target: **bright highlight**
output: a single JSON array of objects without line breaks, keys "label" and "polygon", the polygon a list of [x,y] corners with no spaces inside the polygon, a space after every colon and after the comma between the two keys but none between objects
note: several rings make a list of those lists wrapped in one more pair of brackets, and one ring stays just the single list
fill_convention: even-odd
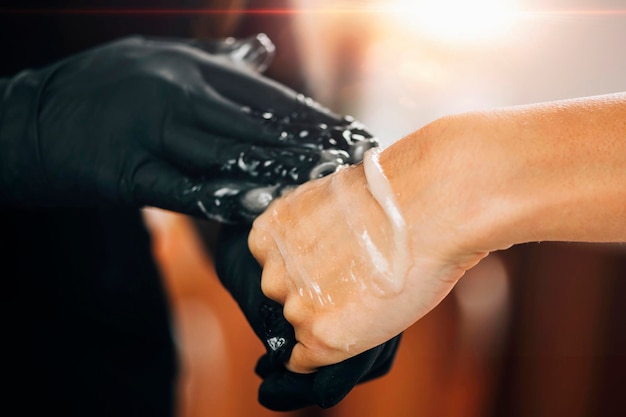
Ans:
[{"label": "bright highlight", "polygon": [[454,43],[468,43],[480,41],[492,40],[504,35],[512,28],[521,14],[518,3],[514,0],[439,0],[435,1],[415,0],[396,0],[387,6],[397,19],[410,28],[420,32],[424,35],[440,41]]}]

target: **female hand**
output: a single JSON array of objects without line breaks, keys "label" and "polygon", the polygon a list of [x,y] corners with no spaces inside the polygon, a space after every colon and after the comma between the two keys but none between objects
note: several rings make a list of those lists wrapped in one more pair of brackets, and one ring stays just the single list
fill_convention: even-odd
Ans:
[{"label": "female hand", "polygon": [[377,162],[373,149],[366,154],[365,163],[344,169],[327,177],[304,184],[271,204],[267,211],[254,222],[249,238],[250,249],[263,268],[262,289],[268,297],[284,305],[283,315],[294,326],[297,341],[287,365],[291,371],[304,373],[313,371],[319,367],[345,360],[393,338],[437,305],[449,292],[465,271],[475,265],[487,252],[468,250],[461,242],[456,209],[447,210],[438,189],[434,187],[417,195],[414,202],[421,210],[410,214],[410,221],[403,224],[385,204],[375,170]]}]

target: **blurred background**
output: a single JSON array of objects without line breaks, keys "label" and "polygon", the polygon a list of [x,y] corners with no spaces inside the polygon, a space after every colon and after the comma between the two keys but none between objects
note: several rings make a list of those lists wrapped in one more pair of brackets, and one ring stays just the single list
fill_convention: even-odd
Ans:
[{"label": "blurred background", "polygon": [[[355,388],[342,403],[326,411],[315,407],[291,413],[274,413],[259,406],[255,397],[260,380],[253,373],[254,365],[264,349],[215,275],[211,250],[218,225],[154,209],[145,211],[146,224],[152,236],[153,250],[165,282],[173,312],[173,325],[182,368],[179,389],[179,417],[300,416],[503,416],[626,416],[623,376],[626,372],[626,250],[623,246],[562,243],[540,243],[520,245],[488,256],[465,276],[450,295],[435,310],[406,331],[391,373]],[[608,93],[626,90],[626,3],[622,0],[373,0],[369,1],[289,0],[185,0],[176,2],[158,1],[60,1],[32,2],[40,11],[13,17],[50,42],[29,60],[14,65],[41,65],[106,40],[133,33],[168,36],[239,37],[265,32],[277,46],[277,55],[267,74],[339,112],[350,114],[367,125],[386,146],[439,117],[459,112]],[[4,41],[3,50],[19,55],[11,41]],[[3,67],[11,74],[11,62]]]}]

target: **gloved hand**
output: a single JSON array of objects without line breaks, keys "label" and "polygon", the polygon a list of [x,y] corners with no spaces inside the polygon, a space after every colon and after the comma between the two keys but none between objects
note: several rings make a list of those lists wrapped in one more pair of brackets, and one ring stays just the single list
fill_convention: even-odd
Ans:
[{"label": "gloved hand", "polygon": [[217,273],[222,283],[238,303],[253,330],[265,346],[267,353],[261,357],[256,366],[256,372],[263,380],[259,389],[258,400],[264,407],[277,411],[288,411],[315,405],[326,408],[336,405],[358,384],[382,376],[390,370],[398,348],[401,336],[400,334],[387,342],[337,364],[325,366],[310,374],[300,374],[288,371],[284,366],[296,341],[293,327],[283,317],[281,305],[265,296],[261,290],[261,268],[248,249],[247,242],[249,227],[242,225],[224,226],[220,232],[215,259]]},{"label": "gloved hand", "polygon": [[110,205],[153,206],[224,222],[250,222],[267,207],[270,201],[296,185],[328,173],[361,157],[363,152],[378,143],[357,121],[331,112],[312,100],[260,74],[273,57],[273,44],[263,36],[251,39],[215,41],[127,38],[97,47],[38,70],[26,70],[0,84],[0,162],[0,205],[28,207],[57,206],[105,206]]}]

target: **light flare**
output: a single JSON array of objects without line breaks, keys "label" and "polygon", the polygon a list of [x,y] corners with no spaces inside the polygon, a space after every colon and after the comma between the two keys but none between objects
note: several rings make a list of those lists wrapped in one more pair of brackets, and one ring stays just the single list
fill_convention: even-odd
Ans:
[{"label": "light flare", "polygon": [[491,40],[502,37],[511,31],[522,14],[518,3],[514,0],[476,0],[472,1],[456,0],[423,1],[417,0],[397,0],[387,6],[397,21],[402,23],[406,27],[414,30],[429,38],[445,42],[462,43],[469,43],[478,41]]}]

